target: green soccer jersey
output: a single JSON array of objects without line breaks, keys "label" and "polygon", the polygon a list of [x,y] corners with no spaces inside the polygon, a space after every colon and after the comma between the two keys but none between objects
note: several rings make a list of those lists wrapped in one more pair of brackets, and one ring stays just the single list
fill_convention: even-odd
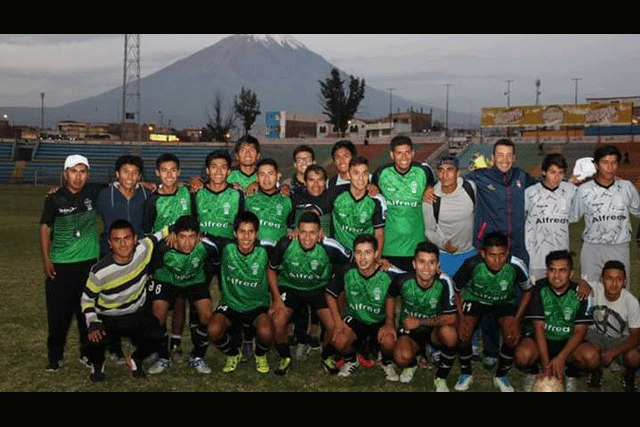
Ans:
[{"label": "green soccer jersey", "polygon": [[426,164],[414,163],[406,173],[402,174],[397,171],[393,164],[383,166],[374,173],[372,182],[376,185],[386,201],[387,207],[387,213],[385,227],[385,241],[383,249],[383,256],[408,256],[413,257],[417,244],[425,240],[422,200],[425,189],[435,183],[433,174]]},{"label": "green soccer jersey", "polygon": [[230,184],[237,183],[241,186],[243,191],[250,185],[254,182],[256,182],[256,170],[251,175],[247,175],[239,169],[233,169],[228,176],[227,181]]},{"label": "green soccer jersey", "polygon": [[195,210],[200,224],[201,231],[215,236],[233,239],[233,225],[237,214],[245,210],[245,200],[242,192],[230,186],[219,192],[214,192],[206,186],[198,191],[194,197]]},{"label": "green soccer jersey", "polygon": [[51,230],[50,258],[53,263],[73,263],[99,258],[99,244],[98,239],[99,235],[97,211],[95,205],[99,191],[105,186],[96,184],[86,184],[80,192],[73,194],[65,186],[59,189],[45,199],[44,206],[40,223],[48,225]]},{"label": "green soccer jersey", "polygon": [[389,297],[394,298],[400,296],[401,302],[401,306],[399,316],[399,324],[402,327],[405,318],[410,317],[415,317],[420,319],[431,318],[444,314],[452,314],[457,312],[453,282],[446,274],[443,273],[434,279],[432,285],[425,289],[418,285],[415,274],[406,274],[399,277],[394,281],[389,290]]},{"label": "green soccer jersey", "polygon": [[246,210],[253,212],[259,219],[260,223],[258,237],[261,240],[267,240],[277,242],[283,237],[287,235],[287,228],[294,228],[294,217],[295,215],[291,199],[277,192],[273,194],[267,194],[260,190],[246,197]]},{"label": "green soccer jersey", "polygon": [[334,264],[338,267],[347,263],[352,255],[334,239],[326,238],[320,243],[315,244],[311,249],[305,250],[297,239],[293,241],[284,236],[275,246],[270,257],[270,268],[278,272],[278,285],[303,291],[315,290],[326,286],[332,277]]},{"label": "green soccer jersey", "polygon": [[480,254],[466,259],[453,277],[456,291],[461,292],[464,300],[474,301],[489,305],[512,305],[516,303],[516,286],[520,286],[524,292],[531,289],[532,285],[529,280],[528,271],[523,261],[514,256],[510,256],[509,260],[499,272],[490,271]]},{"label": "green soccer jersey", "polygon": [[[337,299],[343,291],[345,296],[345,316],[351,316],[360,322],[371,325],[384,322],[386,316],[385,307],[386,297],[390,286],[393,280],[393,273],[376,269],[373,274],[367,277],[363,276],[355,264],[349,264],[342,269],[336,274],[326,290],[331,295]],[[394,269],[397,274],[400,270]]]},{"label": "green soccer jersey", "polygon": [[204,267],[207,260],[216,256],[216,251],[209,248],[202,242],[198,242],[190,253],[184,253],[176,249],[168,247],[166,243],[164,242],[157,246],[154,256],[154,276],[157,281],[170,284],[177,287],[183,288],[197,284],[206,282]]},{"label": "green soccer jersey", "polygon": [[179,186],[174,194],[161,194],[156,191],[146,200],[143,222],[143,229],[146,234],[154,233],[165,227],[172,225],[179,218],[184,215],[192,215],[192,203],[189,191],[186,186]]},{"label": "green soccer jersey", "polygon": [[385,221],[383,217],[382,206],[379,200],[370,197],[367,193],[357,201],[349,190],[349,186],[343,185],[330,191],[328,207],[330,207],[332,220],[332,236],[346,248],[353,249],[353,242],[358,235],[363,234],[374,234],[374,229],[385,227]]},{"label": "green soccer jersey", "polygon": [[265,247],[258,245],[248,254],[242,254],[234,240],[219,238],[212,238],[220,253],[221,273],[221,282],[220,286],[221,296],[219,306],[227,306],[237,312],[247,312],[262,307],[268,307],[271,302],[269,286],[267,278],[267,268],[269,260],[267,251]]},{"label": "green soccer jersey", "polygon": [[533,321],[537,320],[541,320],[545,322],[545,335],[548,340],[559,341],[564,341],[569,339],[573,334],[573,329],[576,324],[591,324],[593,321],[591,314],[592,296],[582,301],[577,298],[577,293],[578,285],[571,281],[569,287],[561,294],[557,294],[553,289],[546,278],[536,282],[531,300],[525,317]]}]

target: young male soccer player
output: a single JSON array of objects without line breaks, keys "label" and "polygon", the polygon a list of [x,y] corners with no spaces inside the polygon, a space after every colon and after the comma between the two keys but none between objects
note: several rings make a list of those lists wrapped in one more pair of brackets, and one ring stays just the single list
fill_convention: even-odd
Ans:
[{"label": "young male soccer player", "polygon": [[257,169],[257,175],[258,191],[246,197],[246,209],[256,214],[260,220],[259,239],[272,241],[275,245],[282,237],[286,236],[288,231],[294,228],[295,211],[290,197],[283,196],[277,187],[280,176],[277,163],[274,159],[263,159],[258,162]]},{"label": "young male soccer player", "polygon": [[[167,313],[177,297],[187,298],[197,310],[199,321],[193,337],[194,343],[192,356],[187,363],[200,373],[211,373],[204,360],[208,344],[207,327],[211,313],[213,309],[208,284],[205,279],[204,266],[208,259],[212,258],[218,254],[200,240],[200,231],[198,221],[192,216],[186,215],[179,218],[173,225],[173,231],[176,235],[176,241],[174,247],[169,247],[166,243],[162,243],[155,249],[154,258],[154,284],[152,310],[161,326],[166,330]],[[148,370],[150,374],[159,374],[171,366],[168,344],[166,338],[158,352],[158,358],[155,365]]]},{"label": "young male soccer player", "polygon": [[591,284],[593,291],[593,323],[589,328],[585,340],[593,344],[598,348],[599,356],[599,366],[591,375],[589,387],[601,387],[602,368],[610,365],[614,360],[619,359],[624,368],[622,374],[622,380],[624,391],[636,391],[635,378],[635,372],[640,366],[640,351],[638,347],[640,336],[640,305],[637,298],[625,287],[626,277],[626,271],[623,263],[614,260],[606,262],[603,268],[600,280]]},{"label": "young male soccer player", "polygon": [[277,244],[270,257],[268,276],[272,289],[278,285],[271,312],[274,324],[276,349],[280,357],[279,365],[275,373],[282,376],[291,368],[291,356],[288,343],[287,326],[293,314],[304,304],[309,304],[312,310],[316,311],[325,331],[324,347],[321,355],[322,365],[329,373],[336,374],[338,370],[332,357],[335,351],[328,341],[332,334],[334,323],[325,298],[325,289],[334,274],[334,269],[350,261],[351,254],[335,240],[326,237],[320,242],[320,218],[313,212],[305,212],[301,215],[298,225],[298,237],[294,240],[284,237]]},{"label": "young male soccer player", "polygon": [[343,185],[349,184],[350,179],[349,176],[349,169],[350,161],[357,156],[357,150],[354,144],[348,140],[340,140],[335,143],[332,148],[331,155],[333,161],[336,167],[337,173],[334,177],[330,178],[327,182],[327,188],[330,189]]},{"label": "young male soccer player", "polygon": [[211,239],[217,248],[221,265],[221,298],[208,324],[208,337],[221,352],[228,357],[222,372],[229,373],[235,371],[242,358],[241,343],[241,334],[245,325],[250,325],[255,331],[255,355],[256,368],[259,373],[268,373],[270,369],[267,361],[266,354],[273,340],[273,324],[268,311],[271,304],[270,293],[274,301],[278,294],[276,286],[267,280],[268,256],[267,249],[258,244],[259,220],[255,214],[249,211],[244,211],[237,215],[234,225],[234,240],[215,238]]},{"label": "young male soccer player", "polygon": [[294,173],[292,177],[284,180],[283,185],[289,185],[291,193],[293,197],[297,192],[302,191],[305,187],[305,171],[310,165],[315,164],[315,155],[313,149],[307,145],[300,145],[295,148],[293,152],[294,168]]},{"label": "young male soccer player", "polygon": [[[573,263],[571,255],[567,250],[552,251],[546,256],[547,270],[547,277],[536,282],[526,316],[533,323],[533,334],[525,337],[517,347],[516,354],[517,365],[524,369],[540,364],[544,375],[549,377],[554,376],[561,380],[567,371],[565,391],[576,391],[577,368],[591,371],[597,368],[598,356],[595,346],[583,341],[588,327],[592,322],[590,307],[590,299],[580,300],[578,296],[578,284],[572,281],[573,271]],[[533,381],[530,372],[529,383],[524,387],[529,388]]]},{"label": "young male soccer player", "polygon": [[425,240],[423,213],[422,207],[423,195],[428,188],[432,188],[435,183],[433,173],[428,165],[414,162],[414,154],[413,144],[410,138],[405,136],[396,136],[390,142],[390,153],[393,163],[381,167],[373,175],[372,182],[384,197],[387,203],[387,215],[384,233],[384,244],[382,255],[392,263],[405,271],[411,271],[414,251],[418,243]]},{"label": "young male soccer player", "polygon": [[[296,214],[295,223],[297,224],[301,214],[306,211],[311,211],[315,212],[319,215],[323,232],[327,236],[331,236],[331,215],[328,208],[328,193],[326,189],[327,175],[326,170],[321,166],[316,164],[312,164],[305,170],[304,177],[304,182],[305,188],[290,195],[292,200]],[[317,208],[322,206],[322,210]]]},{"label": "young male soccer player", "polygon": [[[588,282],[597,282],[605,262],[611,260],[619,260],[624,264],[626,270],[630,272],[630,264],[629,243],[631,239],[631,232],[630,215],[640,216],[640,195],[631,181],[616,178],[617,169],[622,156],[620,150],[612,145],[604,145],[597,148],[594,153],[593,160],[596,167],[596,174],[594,179],[580,185],[576,192],[571,210],[571,222],[577,222],[584,216],[584,229],[582,235],[583,242],[580,257],[582,277],[586,276]],[[627,276],[627,287],[630,280]]]},{"label": "young male soccer player", "polygon": [[119,341],[121,337],[129,337],[135,349],[127,361],[132,376],[138,378],[144,377],[143,360],[148,356],[158,350],[165,335],[163,330],[157,320],[147,309],[147,287],[154,246],[158,244],[159,239],[168,235],[168,229],[164,228],[153,235],[139,241],[132,224],[123,219],[117,219],[112,223],[108,232],[108,243],[112,251],[102,258],[92,267],[82,295],[81,306],[86,320],[89,344],[88,349],[92,370],[90,379],[95,382],[104,380],[105,351],[107,339]]},{"label": "young male soccer player", "polygon": [[394,353],[394,358],[397,365],[403,368],[399,381],[407,383],[411,381],[417,369],[416,355],[429,344],[441,349],[438,368],[434,382],[437,392],[449,392],[446,380],[455,360],[457,339],[456,324],[457,309],[453,284],[452,280],[445,274],[439,272],[439,250],[436,245],[430,242],[422,242],[416,246],[414,260],[414,273],[406,274],[397,278],[391,286],[388,293],[391,303],[387,308],[387,316],[392,318],[395,311],[394,298],[401,297],[398,337]]},{"label": "young male soccer player", "polygon": [[547,155],[542,162],[542,172],[543,180],[525,189],[525,242],[527,251],[529,255],[529,272],[533,282],[546,276],[545,256],[549,253],[556,250],[569,249],[570,244],[569,227],[569,218],[572,201],[577,188],[572,184],[563,180],[567,167],[566,159],[560,154],[553,153]]},{"label": "young male soccer player", "polygon": [[44,265],[48,329],[47,347],[48,357],[47,371],[56,371],[61,367],[68,331],[75,314],[78,328],[80,344],[80,360],[86,364],[87,357],[85,349],[87,342],[86,325],[80,309],[80,300],[91,266],[97,261],[99,254],[97,212],[94,206],[98,195],[104,185],[87,183],[89,172],[89,163],[85,156],[72,155],[65,158],[64,169],[65,185],[46,197],[40,222],[40,242]]},{"label": "young male soccer player", "polygon": [[255,182],[256,178],[256,165],[260,156],[260,145],[258,140],[254,137],[249,135],[245,135],[236,142],[235,149],[235,153],[238,166],[231,171],[227,179],[230,184],[245,191],[249,185]]},{"label": "young male soccer player", "polygon": [[[531,298],[531,285],[525,263],[521,259],[509,254],[509,246],[507,237],[503,233],[496,232],[485,235],[483,246],[478,255],[467,259],[453,277],[460,321],[458,325],[459,357],[462,372],[454,389],[461,391],[467,390],[473,381],[471,363],[472,355],[471,336],[480,316],[486,313],[493,313],[497,317],[503,340],[499,353],[499,359],[493,382],[502,391],[514,391],[507,375],[512,366],[514,350],[521,338],[521,324],[528,304]],[[516,285],[522,289],[522,297],[516,306]]]},{"label": "young male soccer player", "polygon": [[[355,237],[361,234],[374,234],[378,243],[376,257],[380,258],[384,243],[384,231],[385,221],[383,217],[383,207],[379,200],[368,195],[369,173],[368,161],[363,157],[356,157],[351,160],[348,170],[350,180],[347,184],[328,190],[327,204],[332,216],[332,236],[346,248],[352,248]],[[317,207],[322,211],[322,206]]]},{"label": "young male soccer player", "polygon": [[[381,366],[385,373],[387,380],[398,381],[398,376],[393,366],[393,354],[396,338],[393,317],[389,318],[385,309],[387,302],[386,296],[394,276],[403,272],[394,267],[386,271],[381,269],[376,257],[378,241],[372,234],[360,234],[354,240],[353,250],[355,262],[347,265],[337,272],[326,289],[326,300],[335,325],[331,343],[344,357],[344,362],[338,375],[344,377],[349,376],[359,366],[356,351],[369,355],[371,359],[375,360],[379,349],[382,354]],[[341,314],[338,299],[344,294],[345,304],[345,313]]]}]

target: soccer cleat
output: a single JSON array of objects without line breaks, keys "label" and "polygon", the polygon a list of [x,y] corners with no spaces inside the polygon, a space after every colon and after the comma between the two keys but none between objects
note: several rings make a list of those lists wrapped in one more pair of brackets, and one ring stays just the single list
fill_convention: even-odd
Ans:
[{"label": "soccer cleat", "polygon": [[335,361],[332,357],[328,357],[328,358],[321,360],[321,365],[329,374],[333,375],[337,374],[340,370],[337,366]]},{"label": "soccer cleat", "polygon": [[376,362],[375,360],[371,360],[366,358],[365,356],[360,353],[356,354],[359,365],[365,368],[371,368],[375,366]]},{"label": "soccer cleat", "polygon": [[256,364],[256,368],[257,372],[264,374],[269,373],[270,369],[267,358],[266,354],[261,356],[255,355],[254,354]]},{"label": "soccer cleat", "polygon": [[207,374],[208,374],[212,372],[208,365],[206,363],[204,359],[200,357],[193,357],[188,359],[187,364],[195,369],[198,373]]},{"label": "soccer cleat", "polygon": [[277,376],[278,375],[282,376],[286,374],[291,367],[292,365],[292,359],[289,357],[284,357],[286,358],[281,358],[279,363],[278,366],[274,372]]},{"label": "soccer cleat", "polygon": [[86,355],[81,355],[79,359],[80,362],[85,366],[90,369],[94,368],[93,367],[93,366],[89,359]]},{"label": "soccer cleat", "polygon": [[445,379],[436,377],[434,380],[435,391],[438,392],[448,392],[450,391],[448,387]]},{"label": "soccer cleat", "polygon": [[158,374],[163,372],[167,369],[171,367],[171,361],[170,359],[158,358],[155,364],[147,371],[151,374]]},{"label": "soccer cleat", "polygon": [[587,384],[589,388],[600,388],[602,384],[602,374],[603,374],[602,370],[598,369],[598,370],[591,372],[588,383]]},{"label": "soccer cleat", "polygon": [[89,377],[92,382],[100,382],[104,381],[105,377],[104,372],[104,363],[103,363],[99,366],[97,366],[92,364],[91,369],[91,373]]},{"label": "soccer cleat", "polygon": [[399,379],[401,383],[410,383],[412,380],[418,368],[418,365],[414,365],[416,366],[404,368],[401,373]]},{"label": "soccer cleat", "polygon": [[576,392],[577,390],[577,378],[573,377],[565,377],[565,392]]},{"label": "soccer cleat", "polygon": [[58,360],[54,361],[50,361],[45,368],[45,371],[50,372],[55,372],[59,370],[61,368],[62,364],[62,360]]},{"label": "soccer cleat", "polygon": [[454,387],[455,390],[460,391],[464,391],[468,390],[473,381],[473,376],[468,374],[460,374],[458,378],[458,380]]},{"label": "soccer cleat", "polygon": [[498,387],[501,392],[514,392],[514,388],[511,385],[508,376],[504,376],[498,377],[494,376],[493,379],[494,384],[497,388]]},{"label": "soccer cleat", "polygon": [[386,380],[393,382],[395,382],[399,381],[400,377],[398,375],[396,371],[393,363],[386,364],[388,365],[381,364],[381,369],[385,372],[386,376]]},{"label": "soccer cleat", "polygon": [[129,369],[129,373],[132,378],[137,378],[141,379],[147,377],[143,369],[141,360],[136,361],[128,356],[125,361],[125,362]]},{"label": "soccer cleat", "polygon": [[355,361],[345,361],[339,371],[337,375],[340,377],[347,377],[354,373],[359,366],[359,363],[357,357]]},{"label": "soccer cleat", "polygon": [[242,351],[239,351],[237,355],[231,356],[227,356],[226,364],[225,365],[222,370],[225,373],[229,373],[234,372],[237,368],[242,359]]}]

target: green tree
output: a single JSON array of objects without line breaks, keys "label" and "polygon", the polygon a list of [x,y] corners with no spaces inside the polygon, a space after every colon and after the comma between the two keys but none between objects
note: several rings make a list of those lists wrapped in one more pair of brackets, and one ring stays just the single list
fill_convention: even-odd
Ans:
[{"label": "green tree", "polygon": [[319,99],[323,108],[323,112],[329,116],[330,123],[333,124],[338,131],[340,136],[344,137],[349,122],[354,116],[362,99],[364,99],[365,79],[360,80],[351,75],[347,94],[345,90],[344,82],[341,78],[338,70],[335,67],[331,72],[331,76],[324,81],[319,80],[320,88],[320,94]]},{"label": "green tree", "polygon": [[242,121],[245,135],[247,135],[255,122],[258,115],[261,114],[260,107],[260,103],[257,99],[257,95],[249,89],[245,90],[243,86],[240,95],[234,97],[234,109],[236,114],[240,119]]},{"label": "green tree", "polygon": [[213,109],[214,109],[213,117],[207,113],[208,119],[207,127],[209,135],[213,141],[224,142],[228,142],[231,138],[231,131],[236,128],[235,121],[236,119],[232,108],[230,108],[226,117],[224,117],[222,110],[222,105],[223,101],[221,93],[219,91],[215,93]]}]

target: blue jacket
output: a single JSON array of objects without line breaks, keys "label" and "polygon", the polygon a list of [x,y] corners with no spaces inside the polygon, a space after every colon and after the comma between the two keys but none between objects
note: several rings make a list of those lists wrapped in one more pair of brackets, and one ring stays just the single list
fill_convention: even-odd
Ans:
[{"label": "blue jacket", "polygon": [[482,242],[486,234],[496,231],[502,232],[508,237],[510,244],[510,253],[525,261],[528,266],[529,259],[525,245],[524,228],[525,222],[524,199],[525,188],[538,182],[526,172],[518,167],[513,167],[505,174],[494,166],[490,168],[474,170],[466,175],[465,179],[472,180],[476,187],[476,209],[474,221],[474,246],[478,249],[482,249]]}]

